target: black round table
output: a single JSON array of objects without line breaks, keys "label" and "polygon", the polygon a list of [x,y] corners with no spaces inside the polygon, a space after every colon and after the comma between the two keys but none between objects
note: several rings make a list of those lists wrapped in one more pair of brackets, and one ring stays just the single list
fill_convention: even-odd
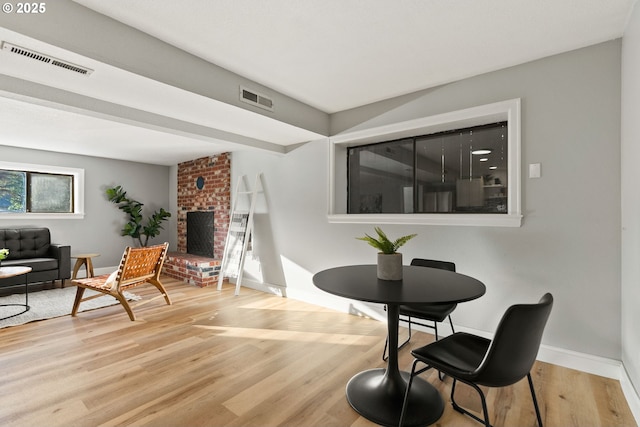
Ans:
[{"label": "black round table", "polygon": [[[377,265],[355,265],[333,268],[319,272],[313,276],[313,284],[320,289],[335,295],[366,302],[383,303],[387,305],[389,353],[386,369],[373,369],[357,373],[348,383],[346,389],[347,398],[351,406],[364,417],[378,424],[386,426],[398,426],[409,373],[400,371],[398,365],[398,341],[399,305],[427,303],[458,303],[472,300],[484,295],[486,289],[483,283],[471,277],[450,271],[418,266],[403,266],[403,279],[398,281],[389,281],[377,279]],[[412,385],[404,426],[422,426],[434,423],[440,418],[444,409],[443,399],[435,388],[426,381],[416,376]]]}]

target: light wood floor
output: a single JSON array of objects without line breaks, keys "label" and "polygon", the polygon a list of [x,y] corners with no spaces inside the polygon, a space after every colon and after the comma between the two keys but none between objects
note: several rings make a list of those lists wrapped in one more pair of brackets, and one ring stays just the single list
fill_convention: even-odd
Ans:
[{"label": "light wood floor", "polygon": [[[345,398],[345,386],[350,377],[362,370],[385,366],[380,357],[385,338],[385,326],[377,321],[337,312],[243,288],[240,296],[234,298],[232,285],[220,292],[207,288],[199,289],[165,277],[165,282],[174,304],[169,307],[160,299],[135,309],[138,320],[132,323],[119,305],[92,311],[0,330],[0,426],[307,426],[373,426],[352,410]],[[636,426],[617,381],[537,362],[533,374],[545,426]],[[525,379],[514,386],[488,391],[488,400],[494,426],[536,426],[527,383]],[[448,401],[451,381],[440,382],[434,373],[425,377],[439,389],[447,402],[444,414],[436,426],[480,426],[475,421],[454,411]],[[479,410],[479,401],[469,390],[461,387],[458,400],[474,410]],[[399,362],[403,369],[410,369],[411,357],[408,349],[402,349]],[[421,346],[433,339],[431,335],[419,333],[411,340]],[[134,289],[140,295],[156,294],[152,287]]]}]

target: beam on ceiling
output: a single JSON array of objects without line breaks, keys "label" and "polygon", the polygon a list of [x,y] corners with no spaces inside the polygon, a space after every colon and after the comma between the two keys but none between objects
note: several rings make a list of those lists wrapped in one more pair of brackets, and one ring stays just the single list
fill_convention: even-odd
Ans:
[{"label": "beam on ceiling", "polygon": [[285,147],[273,143],[228,132],[125,106],[85,96],[44,85],[0,74],[0,96],[21,101],[65,111],[113,121],[121,123],[210,142],[237,144],[239,148],[251,147],[281,154],[285,153]]},{"label": "beam on ceiling", "polygon": [[[249,111],[325,136],[329,136],[329,115],[317,109],[197,57],[138,30],[69,0],[57,0],[47,3],[46,12],[41,14],[0,14],[0,26],[38,40],[118,68]],[[274,111],[268,111],[240,101],[239,92],[240,85],[268,96],[274,101]]]}]

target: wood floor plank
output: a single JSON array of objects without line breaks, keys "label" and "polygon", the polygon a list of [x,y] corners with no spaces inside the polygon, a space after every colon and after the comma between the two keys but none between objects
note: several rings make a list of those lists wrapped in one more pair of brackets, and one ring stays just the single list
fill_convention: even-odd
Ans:
[{"label": "wood floor plank", "polygon": [[[138,320],[131,322],[121,306],[113,306],[81,313],[76,317],[66,316],[0,330],[0,425],[26,427],[46,425],[51,427],[124,426],[280,426],[367,427],[375,425],[357,414],[346,401],[345,384],[359,371],[386,366],[380,358],[386,334],[386,325],[366,317],[349,315],[297,301],[243,288],[240,295],[235,297],[233,285],[219,291],[214,288],[197,288],[169,278],[163,278],[174,305],[167,306],[161,299],[133,308]],[[537,361],[532,372],[545,426],[636,426],[617,381]],[[486,390],[491,422],[498,426],[536,426],[536,420],[526,379],[513,386]],[[445,411],[437,426],[479,426],[477,422],[453,410],[449,402],[452,379],[439,380],[436,371],[422,375],[438,389],[445,401]],[[481,408],[475,390],[462,386],[456,388],[456,400],[475,412]],[[399,364],[406,371],[413,361],[408,346],[399,352]],[[411,345],[420,346],[434,340],[432,335],[415,332]],[[156,295],[156,289],[135,288],[144,299]]]}]

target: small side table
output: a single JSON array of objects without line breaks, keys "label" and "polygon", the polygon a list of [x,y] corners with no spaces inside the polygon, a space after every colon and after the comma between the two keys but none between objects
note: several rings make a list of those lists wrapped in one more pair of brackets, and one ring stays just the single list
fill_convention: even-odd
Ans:
[{"label": "small side table", "polygon": [[2,320],[17,316],[26,312],[30,310],[30,306],[28,304],[28,285],[27,274],[32,271],[32,267],[12,266],[6,267],[0,267],[0,278],[5,278],[17,276],[21,275],[25,275],[25,304],[4,304],[0,305],[1,306],[21,306],[25,308],[24,310],[20,312],[6,317],[0,318]]},{"label": "small side table", "polygon": [[80,268],[84,265],[86,272],[86,277],[94,277],[94,273],[92,261],[92,258],[100,256],[100,254],[96,253],[85,253],[79,254],[71,255],[71,258],[77,258],[73,271],[72,276],[72,280],[77,278],[77,274]]}]

